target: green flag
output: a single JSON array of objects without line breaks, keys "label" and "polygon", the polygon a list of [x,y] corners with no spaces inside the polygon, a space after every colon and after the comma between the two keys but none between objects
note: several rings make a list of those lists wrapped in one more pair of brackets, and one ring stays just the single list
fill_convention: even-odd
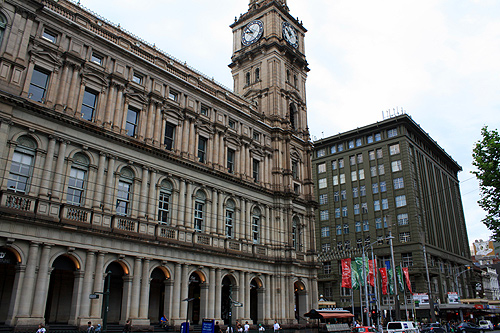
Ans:
[{"label": "green flag", "polygon": [[[365,280],[363,276],[363,262],[362,257],[356,257],[355,260],[357,265],[358,277],[360,284],[360,286],[364,286],[365,284]],[[366,259],[364,264],[365,266],[365,273],[367,273],[368,269],[368,263]]]},{"label": "green flag", "polygon": [[402,293],[404,290],[404,286],[403,275],[402,271],[401,266],[398,266],[396,269],[396,273],[399,289]]},{"label": "green flag", "polygon": [[351,277],[352,289],[354,290],[359,289],[360,285],[359,284],[360,277],[359,279],[359,272],[357,262],[354,260],[352,260],[351,263]]},{"label": "green flag", "polygon": [[393,295],[395,293],[393,271],[393,269],[392,268],[387,270],[388,280],[389,294]]}]

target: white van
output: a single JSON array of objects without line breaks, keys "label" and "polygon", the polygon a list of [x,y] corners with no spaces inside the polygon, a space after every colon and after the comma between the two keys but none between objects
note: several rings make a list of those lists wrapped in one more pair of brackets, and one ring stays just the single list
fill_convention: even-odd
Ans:
[{"label": "white van", "polygon": [[395,322],[389,322],[387,325],[387,333],[419,333],[419,330],[415,323],[410,321],[399,321]]}]

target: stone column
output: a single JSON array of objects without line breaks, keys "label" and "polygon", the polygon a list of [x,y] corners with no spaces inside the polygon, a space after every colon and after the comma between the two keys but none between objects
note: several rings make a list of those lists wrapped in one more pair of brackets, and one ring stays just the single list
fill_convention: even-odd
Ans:
[{"label": "stone column", "polygon": [[106,103],[106,107],[104,117],[104,121],[103,126],[107,128],[111,128],[111,118],[113,111],[113,100],[115,99],[115,95],[116,85],[112,82],[110,82],[108,90],[108,94]]},{"label": "stone column", "polygon": [[220,268],[216,268],[214,285],[215,283],[215,306],[214,319],[217,320],[221,320],[221,302],[222,282],[222,276],[221,278],[222,273]]},{"label": "stone column", "polygon": [[141,275],[140,275],[142,264],[142,258],[135,258],[134,270],[133,273],[132,282],[131,299],[130,310],[129,314],[132,319],[138,318],[140,298],[140,291]]},{"label": "stone column", "polygon": [[162,136],[161,132],[163,123],[162,118],[163,120],[161,106],[160,104],[156,104],[155,107],[155,121],[153,135],[153,143],[154,145],[158,145],[162,142],[161,138]]},{"label": "stone column", "polygon": [[81,317],[89,318],[90,314],[90,302],[89,295],[93,292],[92,288],[93,282],[93,274],[95,267],[95,252],[88,250],[85,263],[85,268],[83,280],[82,296],[81,298],[80,313]]},{"label": "stone column", "polygon": [[19,317],[23,317],[28,318],[31,316],[31,309],[33,298],[33,290],[35,286],[35,277],[36,269],[38,262],[39,243],[33,242],[30,245],[27,261],[25,274],[22,289],[21,300],[19,308]]},{"label": "stone column", "polygon": [[145,258],[143,262],[143,266],[141,284],[141,293],[140,300],[139,317],[142,319],[148,319],[149,307],[150,282],[149,270],[150,266],[150,259]]},{"label": "stone column", "polygon": [[243,320],[244,318],[245,313],[245,309],[248,305],[249,304],[245,304],[245,300],[246,284],[245,272],[241,271],[239,273],[239,289],[237,301],[241,303],[243,303],[243,307],[239,307],[237,313],[237,319],[239,320]]},{"label": "stone column", "polygon": [[21,43],[19,43],[19,48],[17,52],[17,59],[22,61],[26,61],[26,58],[30,36],[32,28],[33,22],[36,18],[34,13],[27,13],[25,14],[26,18],[26,22],[23,31],[22,40],[21,38]]},{"label": "stone column", "polygon": [[181,289],[182,271],[181,273],[182,266],[179,262],[175,264],[174,279],[173,293],[172,300],[172,304],[171,319],[174,320],[179,320],[180,318],[180,309],[181,293]]},{"label": "stone column", "polygon": [[249,200],[245,200],[246,218],[245,238],[248,242],[252,243],[253,242],[252,229],[252,220],[251,203]]},{"label": "stone column", "polygon": [[264,319],[267,321],[271,322],[272,320],[271,310],[272,306],[272,296],[271,298],[272,294],[273,291],[271,286],[271,282],[270,275],[266,273],[265,278],[265,290],[266,290],[264,298],[266,300],[264,301],[265,307],[265,314]]},{"label": "stone column", "polygon": [[210,231],[208,228],[206,232],[210,232],[212,234],[217,234],[218,224],[222,217],[223,216],[219,216],[219,212],[217,211],[218,197],[218,192],[215,188],[213,189],[212,190],[212,201],[211,210],[212,214],[211,219],[211,226]]},{"label": "stone column", "polygon": [[133,278],[127,275],[126,275],[124,276],[123,277],[123,292],[121,306],[121,316],[120,321],[121,323],[125,323],[130,317],[131,295],[132,284]]},{"label": "stone column", "polygon": [[26,265],[16,265],[16,270],[14,282],[12,290],[11,300],[10,301],[8,313],[5,323],[9,326],[14,326],[15,321],[14,320],[18,313],[20,302],[22,291],[21,287],[23,284],[26,269]]},{"label": "stone column", "polygon": [[179,203],[177,211],[177,223],[176,221],[177,226],[184,226],[185,222],[185,217],[184,217],[186,209],[186,180],[184,179],[180,179],[179,181],[180,185],[179,198]]},{"label": "stone column", "polygon": [[213,146],[212,153],[213,151],[212,158],[212,164],[214,168],[218,169],[220,164],[219,148],[219,142],[220,136],[217,130],[215,130],[213,137],[212,148]]},{"label": "stone column", "polygon": [[97,173],[97,178],[95,187],[93,206],[91,206],[95,209],[98,209],[103,208],[104,178],[105,164],[106,158],[106,154],[102,152],[100,152],[99,162]]},{"label": "stone column", "polygon": [[244,319],[246,320],[250,320],[250,305],[251,307],[250,300],[250,290],[251,292],[249,277],[249,272],[244,272],[245,282],[243,290],[245,297],[243,301],[244,303],[244,308],[243,306],[244,312]]},{"label": "stone column", "polygon": [[44,171],[42,175],[42,180],[40,188],[40,192],[42,196],[46,196],[50,193],[50,189],[49,180],[52,179],[51,174],[52,170],[52,166],[54,158],[54,155],[56,139],[52,134],[49,138],[49,143],[44,166]]},{"label": "stone column", "polygon": [[243,203],[243,199],[239,198],[236,198],[237,206],[235,209],[234,230],[234,234],[233,238],[236,239],[243,239],[243,233],[242,229],[243,225],[243,220],[242,216],[244,213]]},{"label": "stone column", "polygon": [[191,182],[190,181],[186,181],[186,207],[185,205],[186,216],[184,222],[184,228],[187,229],[193,229],[193,205],[194,193],[192,193],[193,189],[192,191],[193,186]]},{"label": "stone column", "polygon": [[225,149],[224,138],[222,133],[220,133],[219,146],[220,144],[219,151],[220,156],[219,159],[219,163],[222,171],[223,170],[227,170],[227,150]]},{"label": "stone column", "polygon": [[264,241],[263,243],[264,245],[271,244],[270,233],[271,227],[270,212],[270,208],[269,206],[265,206],[265,216],[264,237]]},{"label": "stone column", "polygon": [[63,173],[64,164],[65,160],[65,153],[68,142],[61,140],[59,147],[59,151],[57,160],[55,173],[52,194],[54,198],[58,199],[62,199],[62,195],[61,190],[63,184],[65,176]]},{"label": "stone column", "polygon": [[[157,174],[156,170],[151,170],[150,177],[151,178],[150,183],[149,189],[148,208],[148,215],[150,220],[153,221],[157,221],[156,214],[155,210],[158,199],[157,200],[156,186],[157,186],[156,182],[156,178]],[[171,207],[176,207],[173,203]]]},{"label": "stone column", "polygon": [[123,126],[122,121],[126,121],[127,115],[127,111],[129,110],[124,110],[123,106],[122,105],[123,93],[123,89],[124,87],[120,85],[119,84],[116,88],[117,94],[115,102],[116,102],[114,110],[113,125],[112,127],[114,131],[120,131],[121,128],[125,129],[125,126]]},{"label": "stone column", "polygon": [[148,208],[148,197],[147,193],[149,176],[149,171],[147,167],[143,165],[142,172],[142,179],[140,195],[139,201],[140,201],[138,216],[140,218],[146,218],[148,211],[147,206]]},{"label": "stone column", "polygon": [[154,101],[150,100],[149,103],[149,108],[147,114],[147,121],[143,122],[143,126],[140,127],[146,126],[145,137],[145,141],[149,143],[152,143],[153,131],[153,126],[155,119],[154,120],[155,114],[155,106]]},{"label": "stone column", "polygon": [[[217,200],[218,208],[217,213],[218,221],[216,227],[216,234],[220,235],[224,235],[225,223],[225,213],[223,207],[224,202],[223,198],[223,194],[221,191],[217,191]],[[236,221],[235,219],[235,223],[236,225]],[[232,227],[235,228],[235,226]]]},{"label": "stone column", "polygon": [[18,34],[24,29],[21,25],[24,21],[20,11],[16,11],[12,20],[12,25],[10,35],[8,39],[6,40],[7,44],[5,50],[5,54],[12,56],[11,61],[14,61],[16,56],[19,45],[19,38]]},{"label": "stone column", "polygon": [[112,198],[113,200],[114,187],[115,157],[111,156],[108,156],[108,165],[104,195],[104,209],[109,212],[109,211],[113,211],[113,207]]},{"label": "stone column", "polygon": [[[188,271],[189,265],[187,264],[183,264],[182,266],[181,281],[181,300],[187,299],[189,294],[189,280]],[[180,319],[184,321],[187,316],[187,309],[188,305],[184,302],[180,302]]]},{"label": "stone column", "polygon": [[184,121],[182,134],[181,149],[181,156],[185,156],[184,157],[188,156],[188,151],[189,147],[188,142],[189,144],[189,140],[190,134],[189,136],[190,127],[190,123],[189,119],[185,118]]},{"label": "stone column", "polygon": [[189,158],[196,159],[197,154],[196,151],[197,147],[196,144],[198,140],[197,141],[196,133],[195,122],[193,119],[190,123],[189,143],[188,154]]},{"label": "stone column", "polygon": [[[105,268],[104,265],[104,258],[105,254],[101,252],[97,256],[97,262],[95,266],[95,272],[93,292],[104,292],[104,279],[105,277],[103,273]],[[91,318],[101,318],[101,313],[102,299],[91,299]]]},{"label": "stone column", "polygon": [[63,104],[64,96],[64,90],[65,86],[64,81],[66,83],[69,70],[69,66],[71,66],[67,63],[62,64],[62,73],[60,77],[57,93],[55,101],[56,105],[61,105]]},{"label": "stone column", "polygon": [[50,276],[52,269],[49,264],[51,245],[45,244],[43,247],[40,260],[38,273],[35,290],[34,297],[32,312],[31,314],[32,318],[38,318],[41,320],[43,320],[46,305],[48,288],[49,284]]},{"label": "stone column", "polygon": [[209,287],[208,298],[207,302],[208,306],[207,317],[210,318],[215,318],[215,309],[217,305],[215,294],[216,290],[215,289],[216,282],[215,275],[215,267],[210,267],[209,270]]},{"label": "stone column", "polygon": [[77,87],[77,83],[80,67],[80,66],[75,65],[74,68],[69,90],[69,93],[67,103],[67,107],[66,112],[73,111],[74,111],[75,97],[75,92],[78,91]]}]

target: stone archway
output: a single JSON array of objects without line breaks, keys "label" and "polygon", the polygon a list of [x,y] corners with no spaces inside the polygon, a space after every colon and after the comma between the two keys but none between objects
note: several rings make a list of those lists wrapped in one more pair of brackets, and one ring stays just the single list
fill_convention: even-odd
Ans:
[{"label": "stone archway", "polygon": [[253,278],[250,283],[250,318],[254,324],[263,322],[264,316],[264,307],[267,306],[264,302],[263,297],[264,296],[262,286],[262,281],[257,278]]},{"label": "stone archway", "polygon": [[16,273],[16,266],[18,262],[17,255],[11,249],[2,247],[0,249],[0,323],[4,324],[6,322],[8,314],[10,307],[12,296]]},{"label": "stone archway", "polygon": [[307,292],[304,284],[300,281],[296,281],[294,284],[294,289],[295,311],[295,317],[298,322],[305,321],[304,314],[308,312],[307,305],[308,307],[307,300]]},{"label": "stone archway", "polygon": [[52,265],[52,272],[51,272],[45,312],[45,319],[46,323],[66,323],[70,320],[72,304],[72,300],[76,268],[75,263],[68,255],[62,255],[55,259]]},{"label": "stone archway", "polygon": [[229,325],[232,319],[231,314],[232,307],[231,306],[231,300],[234,290],[236,286],[236,282],[232,276],[228,275],[223,278],[222,282],[221,295],[221,318],[224,322],[224,325]]},{"label": "stone archway", "polygon": [[201,323],[201,285],[203,281],[202,278],[198,272],[193,272],[189,277],[188,299],[192,300],[187,302],[188,312],[188,317],[191,323],[196,325]]},{"label": "stone archway", "polygon": [[164,268],[160,267],[156,267],[152,272],[150,278],[149,312],[148,317],[151,323],[153,324],[158,322],[162,315],[165,315],[168,319],[170,316],[170,311],[169,307],[170,301],[169,289],[166,285],[167,281],[170,277],[169,273]]},{"label": "stone archway", "polygon": [[[104,272],[111,272],[110,275],[109,302],[107,320],[108,318],[108,324],[117,324],[121,321],[123,304],[122,304],[124,284],[125,271],[120,263],[115,261],[109,264]],[[103,311],[105,310],[103,305]]]}]

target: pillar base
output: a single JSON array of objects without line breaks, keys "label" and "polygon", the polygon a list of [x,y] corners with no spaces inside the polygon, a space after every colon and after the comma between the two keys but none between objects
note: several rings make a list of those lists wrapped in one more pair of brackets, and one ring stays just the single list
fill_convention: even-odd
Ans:
[{"label": "pillar base", "polygon": [[17,331],[27,331],[31,330],[35,327],[38,328],[38,325],[41,324],[45,325],[45,318],[41,317],[17,317],[17,320],[15,326]]},{"label": "pillar base", "polygon": [[139,331],[143,332],[144,331],[149,331],[153,330],[149,319],[144,319],[137,318],[133,319],[130,319],[131,324],[133,332],[134,331]]}]

